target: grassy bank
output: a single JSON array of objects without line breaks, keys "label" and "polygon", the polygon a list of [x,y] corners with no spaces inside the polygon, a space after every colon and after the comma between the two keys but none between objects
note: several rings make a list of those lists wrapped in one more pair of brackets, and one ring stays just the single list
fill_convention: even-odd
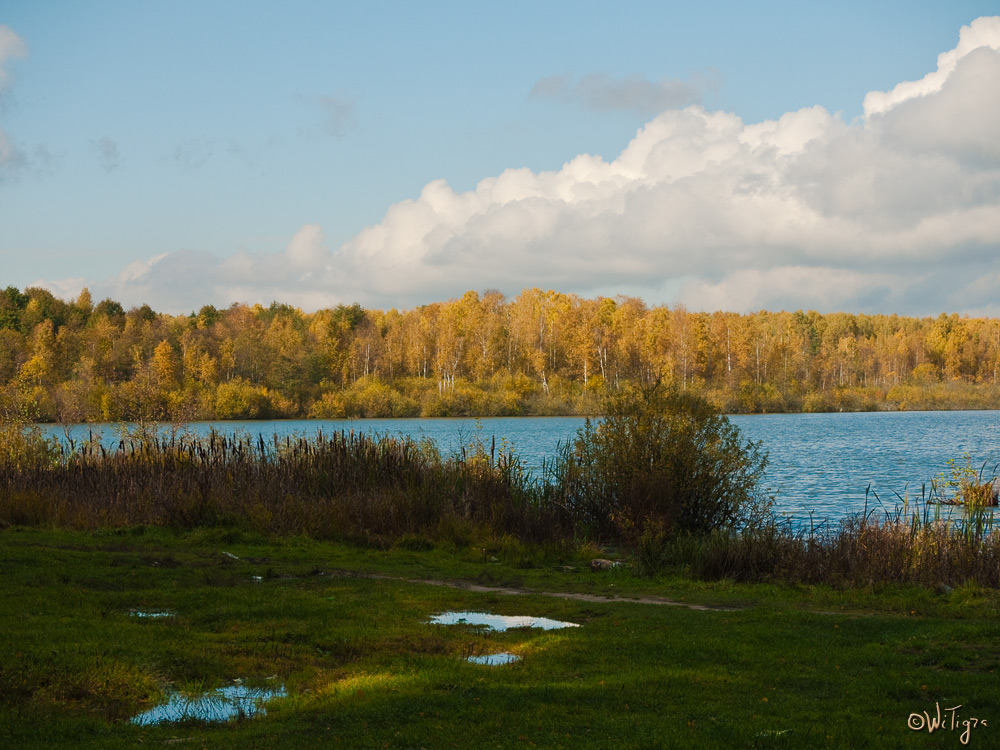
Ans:
[{"label": "grassy bank", "polygon": [[[206,439],[167,439],[145,436],[122,440],[112,451],[93,443],[67,448],[12,429],[0,436],[0,524],[89,530],[154,526],[182,532],[201,529],[232,530],[254,534],[302,535],[379,549],[403,545],[416,549],[440,545],[574,550],[585,544],[616,544],[626,547],[639,572],[650,577],[673,571],[695,579],[866,587],[894,584],[955,587],[970,582],[982,587],[1000,588],[1000,531],[994,528],[991,508],[972,505],[972,510],[951,523],[937,519],[937,506],[918,504],[892,514],[881,509],[809,533],[776,523],[753,491],[765,457],[740,447],[738,433],[719,427],[691,436],[638,423],[620,429],[588,427],[576,448],[569,445],[547,477],[526,475],[515,455],[474,440],[458,455],[443,458],[432,444],[398,438],[339,432],[306,440],[213,436]],[[959,467],[942,492],[947,495],[992,489],[993,483]],[[705,450],[703,444],[727,434],[729,450]]]},{"label": "grassy bank", "polygon": [[[343,433],[296,441],[211,437],[204,441],[134,436],[110,450],[95,443],[62,448],[20,424],[8,426],[0,441],[0,557],[4,579],[0,616],[0,747],[107,747],[184,743],[208,747],[610,747],[887,747],[994,743],[991,711],[1000,704],[995,643],[1000,631],[1000,541],[981,502],[971,503],[966,523],[944,524],[922,515],[865,515],[825,533],[800,533],[776,523],[757,487],[767,456],[703,401],[683,392],[654,390],[612,398],[600,425],[587,425],[541,481],[524,474],[515,455],[475,441],[455,456],[441,457],[432,444]],[[179,723],[140,725],[131,719],[166,699],[210,693],[222,687],[273,691],[266,715],[216,724],[191,716]],[[431,616],[447,611],[539,616],[576,624],[564,630],[513,629],[494,633],[469,625],[433,626]],[[992,498],[992,484],[958,469],[954,497]],[[486,667],[466,659],[503,652],[518,657],[514,664]],[[941,708],[946,726],[917,733]],[[592,573],[597,556],[619,560]]]},{"label": "grassy bank", "polygon": [[[840,591],[821,586],[782,587],[771,584],[700,583],[667,573],[657,579],[638,579],[626,568],[593,574],[586,565],[593,548],[576,555],[514,545],[375,550],[296,537],[276,539],[237,531],[174,532],[143,528],[86,532],[8,528],[0,533],[4,580],[0,627],[0,745],[14,747],[126,747],[180,743],[194,747],[609,747],[959,747],[962,721],[973,718],[1000,723],[996,648],[1000,602],[996,591],[968,585],[940,594],[923,587],[891,586]],[[266,716],[241,721],[137,726],[127,720],[173,689],[199,691],[237,681],[255,685],[283,685],[289,694],[268,704]],[[470,627],[429,625],[430,616],[448,610],[543,616],[580,624],[579,628],[550,631],[518,629],[492,634]],[[917,732],[906,726],[911,713],[934,712],[961,704],[957,729]],[[637,598],[651,596],[729,609],[697,609],[663,604],[565,599],[544,592]],[[469,664],[465,656],[499,651],[517,653],[523,660],[500,668]],[[522,594],[417,583],[417,578],[520,589]],[[973,727],[969,746],[992,746],[997,728]],[[140,618],[135,612],[173,613],[161,618]]]}]

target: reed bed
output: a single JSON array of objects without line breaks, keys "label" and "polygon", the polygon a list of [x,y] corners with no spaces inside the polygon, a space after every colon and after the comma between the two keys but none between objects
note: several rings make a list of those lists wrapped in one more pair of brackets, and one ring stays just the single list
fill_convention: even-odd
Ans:
[{"label": "reed bed", "polygon": [[1000,529],[994,527],[991,513],[973,509],[961,518],[945,520],[930,512],[928,503],[917,509],[905,507],[892,511],[859,513],[830,528],[793,529],[789,524],[772,523],[741,531],[721,531],[700,537],[690,536],[640,540],[637,559],[643,563],[640,572],[650,574],[680,568],[693,577],[705,580],[730,579],[743,582],[771,581],[792,584],[824,584],[842,587],[877,587],[894,584],[914,584],[941,589],[969,584],[1000,589]]},{"label": "reed bed", "polygon": [[313,439],[211,435],[206,438],[144,435],[123,438],[110,449],[93,440],[77,445],[61,445],[20,430],[0,433],[0,526],[19,525],[89,529],[148,525],[187,529],[218,526],[285,535],[302,534],[319,539],[338,539],[385,547],[398,543],[453,543],[463,547],[477,540],[511,538],[528,543],[624,542],[640,576],[676,572],[698,579],[865,586],[896,584],[955,587],[968,584],[1000,589],[1000,532],[988,507],[972,506],[957,520],[942,520],[931,498],[891,511],[864,512],[833,527],[796,529],[771,517],[741,528],[728,527],[701,534],[683,533],[653,525],[631,539],[608,540],[570,503],[555,471],[541,480],[526,473],[516,455],[475,441],[453,457],[442,458],[433,444],[405,438],[348,432],[318,433]]},{"label": "reed bed", "polygon": [[560,509],[544,502],[544,495],[513,454],[478,445],[443,460],[433,446],[406,438],[340,432],[304,438],[229,436],[214,433],[205,438],[146,435],[124,438],[110,450],[94,440],[70,447],[36,440],[20,450],[0,455],[0,524],[52,525],[86,529],[113,526],[157,525],[188,529],[201,526],[234,526],[265,532],[390,543],[404,534],[422,534],[432,538],[484,529],[533,541],[548,541],[564,533],[567,520]]}]

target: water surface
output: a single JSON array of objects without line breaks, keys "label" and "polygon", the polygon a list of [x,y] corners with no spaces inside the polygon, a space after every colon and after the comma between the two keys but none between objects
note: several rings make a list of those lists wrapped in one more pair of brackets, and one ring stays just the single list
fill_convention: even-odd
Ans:
[{"label": "water surface", "polygon": [[481,626],[497,631],[506,631],[506,629],[528,627],[549,630],[573,627],[580,627],[575,623],[558,621],[542,617],[520,616],[506,616],[480,612],[458,611],[452,611],[433,616],[430,620],[431,624],[453,625],[460,624],[464,625]]},{"label": "water surface", "polygon": [[498,653],[476,656],[472,656],[467,659],[470,663],[492,666],[499,666],[517,662],[522,657],[506,652],[498,652]]},{"label": "water surface", "polygon": [[283,697],[287,695],[283,686],[276,689],[251,688],[243,685],[233,685],[198,696],[176,693],[169,695],[167,702],[131,718],[131,722],[140,725],[149,725],[186,720],[199,720],[211,722],[222,722],[239,717],[250,718],[258,714],[265,715],[264,703],[276,697]]},{"label": "water surface", "polygon": [[174,611],[164,610],[132,610],[128,613],[134,617],[155,619],[162,618],[166,618],[175,616]]},{"label": "water surface", "polygon": [[[761,441],[770,458],[765,485],[775,495],[777,512],[805,523],[835,522],[848,515],[884,506],[891,511],[904,498],[929,493],[931,480],[948,471],[947,459],[959,460],[967,452],[978,470],[984,463],[989,472],[1000,460],[1000,412],[982,411],[743,415],[730,417],[749,441]],[[482,418],[232,421],[191,423],[183,429],[203,436],[213,429],[223,434],[263,435],[265,440],[315,436],[318,430],[327,433],[350,431],[433,440],[445,456],[478,441],[488,449],[513,449],[530,472],[540,477],[544,461],[553,459],[560,444],[570,442],[585,422],[579,417],[530,417],[522,418]],[[79,442],[94,430],[108,448],[118,445],[119,436],[113,425],[72,425],[68,433]],[[48,432],[65,440],[62,427],[47,426]]]}]

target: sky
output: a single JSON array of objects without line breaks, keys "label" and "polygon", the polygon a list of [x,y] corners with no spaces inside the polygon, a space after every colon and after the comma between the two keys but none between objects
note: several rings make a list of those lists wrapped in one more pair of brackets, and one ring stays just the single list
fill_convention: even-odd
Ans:
[{"label": "sky", "polygon": [[704,311],[804,310],[936,315],[942,312],[1000,317],[1000,10],[995,2],[921,0],[866,2],[563,2],[328,2],[35,0],[0,4],[0,286],[42,286],[69,300],[87,286],[93,297],[180,315],[213,304],[284,302],[309,311],[342,303],[399,310],[493,288],[512,296],[535,286],[591,297],[623,294]]}]

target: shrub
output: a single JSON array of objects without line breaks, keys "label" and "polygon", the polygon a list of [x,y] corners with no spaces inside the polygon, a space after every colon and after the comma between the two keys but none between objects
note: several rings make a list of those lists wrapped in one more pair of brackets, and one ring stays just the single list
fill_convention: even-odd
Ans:
[{"label": "shrub", "polygon": [[54,464],[58,460],[59,450],[56,441],[45,436],[37,426],[14,418],[8,419],[0,416],[0,466],[3,470],[20,471],[43,469]]},{"label": "shrub", "polygon": [[984,480],[985,463],[978,472],[971,466],[971,455],[967,452],[963,454],[964,466],[959,465],[954,458],[947,460],[951,476],[947,478],[943,472],[936,481],[932,481],[932,491],[938,501],[948,504],[962,504],[971,509],[997,505],[998,498],[997,483],[997,466]]},{"label": "shrub", "polygon": [[556,499],[591,532],[601,537],[619,537],[631,542],[641,538],[647,527],[669,533],[683,532],[702,534],[714,529],[746,527],[766,517],[771,503],[758,488],[768,460],[759,443],[743,442],[739,429],[700,396],[658,383],[652,387],[622,390],[605,398],[603,418],[597,422],[587,421],[571,445],[564,446],[551,472]]},{"label": "shrub", "polygon": [[308,414],[310,419],[321,419],[325,420],[338,419],[342,419],[346,416],[346,412],[343,397],[339,394],[328,392],[322,395],[320,399],[316,400],[310,407]]},{"label": "shrub", "polygon": [[361,379],[341,395],[346,417],[385,418],[416,417],[419,413],[419,405],[415,400],[402,394],[390,386],[375,378],[367,377]]},{"label": "shrub", "polygon": [[272,409],[272,403],[266,388],[249,383],[238,377],[230,381],[220,384],[216,392],[215,412],[218,419],[257,419],[270,417]]}]

